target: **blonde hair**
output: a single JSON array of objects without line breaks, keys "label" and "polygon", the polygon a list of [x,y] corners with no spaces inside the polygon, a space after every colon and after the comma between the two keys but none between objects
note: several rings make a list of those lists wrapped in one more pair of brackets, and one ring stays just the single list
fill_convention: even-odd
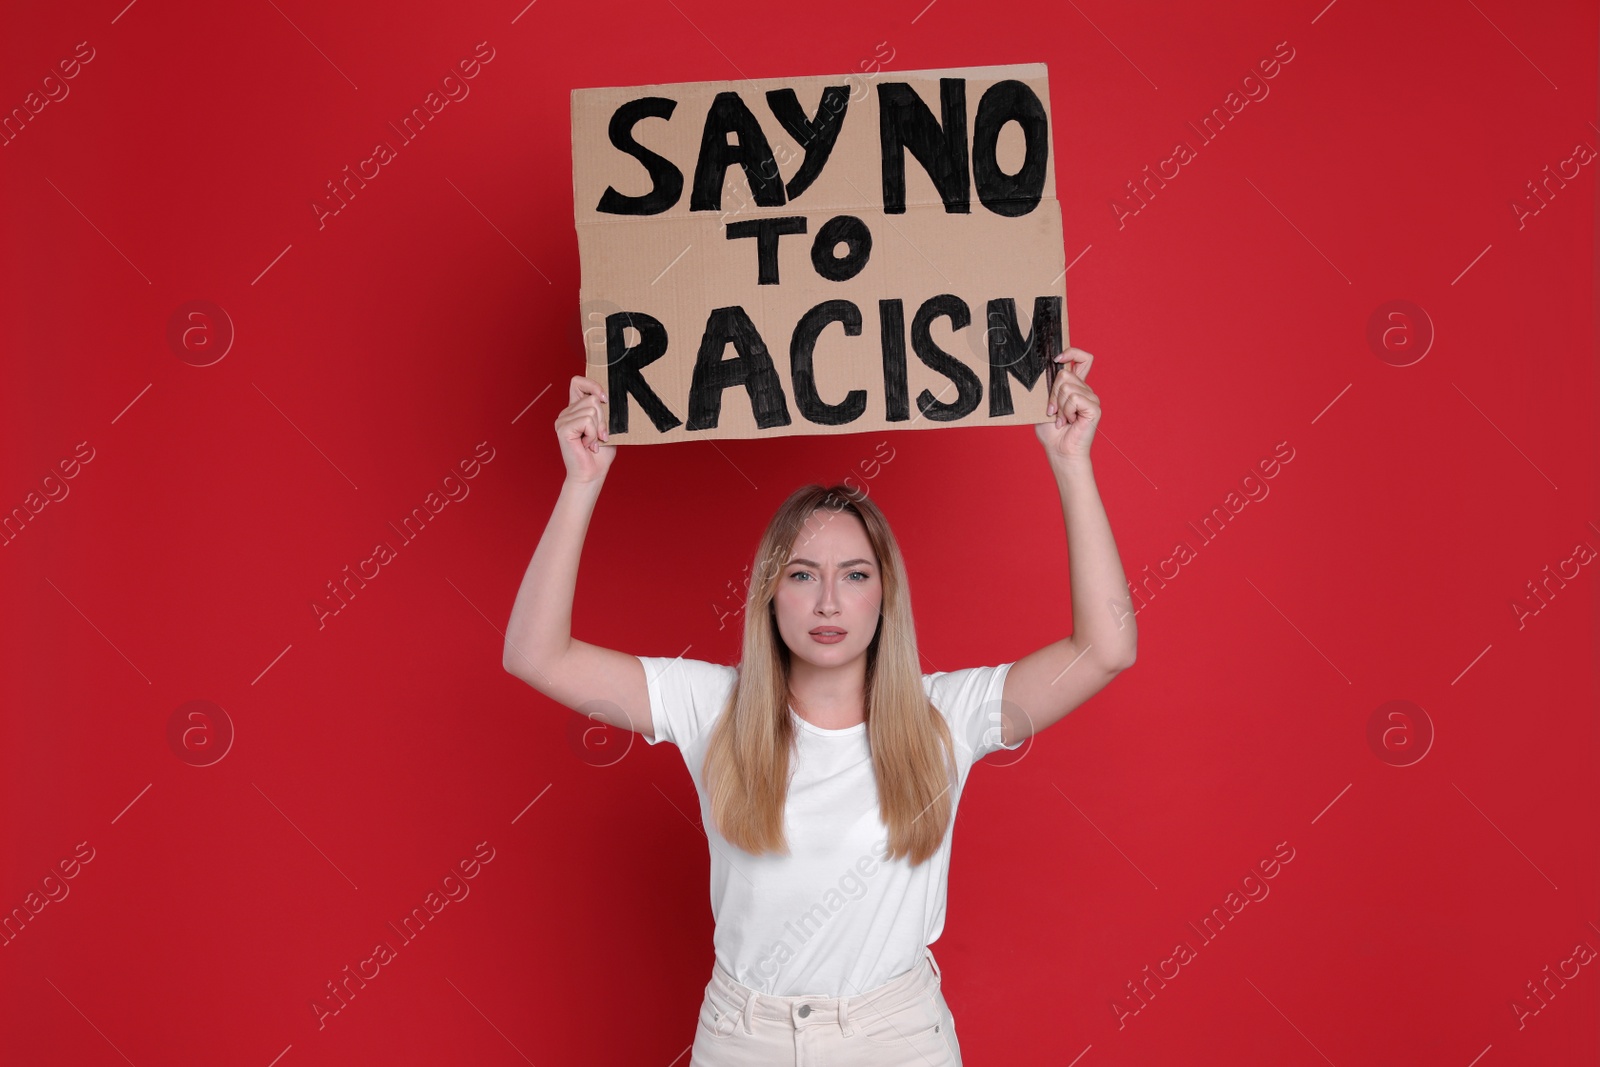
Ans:
[{"label": "blonde hair", "polygon": [[848,511],[862,522],[879,564],[883,593],[877,630],[866,652],[865,719],[882,820],[888,829],[889,860],[909,856],[914,867],[932,855],[944,839],[952,815],[955,769],[951,729],[924,692],[904,561],[884,514],[857,488],[811,484],[798,489],[776,510],[760,542],[748,591],[737,680],[711,736],[703,767],[713,819],[722,837],[748,853],[789,852],[782,825],[797,731],[788,709],[790,652],[777,627],[774,598],[797,540],[811,529],[816,510]]}]

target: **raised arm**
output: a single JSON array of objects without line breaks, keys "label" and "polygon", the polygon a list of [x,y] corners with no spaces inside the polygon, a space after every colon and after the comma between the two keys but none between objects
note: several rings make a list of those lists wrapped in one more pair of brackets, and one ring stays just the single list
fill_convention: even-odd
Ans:
[{"label": "raised arm", "polygon": [[605,443],[605,396],[598,384],[583,376],[573,376],[569,389],[570,403],[554,423],[568,474],[519,588],[506,630],[502,665],[509,672],[556,702],[610,724],[654,736],[644,668],[635,656],[577,640],[571,637],[571,617],[579,560],[588,525],[617,447]]},{"label": "raised arm", "polygon": [[1080,349],[1070,348],[1056,359],[1060,365],[1046,413],[1051,422],[1036,424],[1036,434],[1045,451],[1063,507],[1070,564],[1071,635],[1029,653],[1013,664],[1005,679],[1002,735],[1007,745],[1041,731],[1090,698],[1135,661],[1137,635],[1128,587],[1106,512],[1096,486],[1088,450],[1101,414],[1099,398],[1084,382],[1094,356]]}]

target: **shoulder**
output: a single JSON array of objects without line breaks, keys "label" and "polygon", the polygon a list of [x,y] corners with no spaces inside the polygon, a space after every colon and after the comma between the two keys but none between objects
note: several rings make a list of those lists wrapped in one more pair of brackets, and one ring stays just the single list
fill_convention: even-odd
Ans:
[{"label": "shoulder", "polygon": [[703,660],[680,657],[657,657],[637,656],[645,669],[648,682],[700,686],[731,683],[737,676],[737,667]]},{"label": "shoulder", "polygon": [[924,688],[931,701],[947,714],[956,708],[990,699],[999,700],[1003,692],[1004,680],[1012,664],[1006,663],[992,666],[979,666],[922,675]]},{"label": "shoulder", "polygon": [[974,761],[997,749],[1018,747],[1020,742],[1008,746],[1003,743],[1001,708],[1003,704],[1005,679],[1012,662],[997,665],[972,667],[946,672],[937,672],[923,676],[925,690],[932,704],[948,721],[961,749]]},{"label": "shoulder", "polygon": [[668,740],[682,746],[702,735],[722,710],[737,681],[737,667],[682,657],[638,657],[644,670],[655,735],[649,743]]}]

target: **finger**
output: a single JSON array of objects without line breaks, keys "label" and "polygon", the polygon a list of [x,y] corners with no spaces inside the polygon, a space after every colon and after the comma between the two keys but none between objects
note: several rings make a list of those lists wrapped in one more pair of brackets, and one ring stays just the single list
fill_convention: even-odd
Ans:
[{"label": "finger", "polygon": [[1056,424],[1058,428],[1067,425],[1071,420],[1071,415],[1074,405],[1075,392],[1067,390],[1059,400],[1056,406]]},{"label": "finger", "polygon": [[1081,394],[1074,394],[1069,400],[1065,412],[1066,421],[1074,423],[1085,418],[1094,421],[1098,419],[1100,409],[1098,404],[1094,403]]},{"label": "finger", "polygon": [[1081,379],[1086,378],[1094,359],[1093,355],[1081,349],[1069,347],[1066,351],[1054,358],[1063,368]]},{"label": "finger", "polygon": [[590,443],[594,435],[593,422],[587,414],[567,408],[555,424],[562,440],[574,442],[580,447],[596,450]]},{"label": "finger", "polygon": [[1047,414],[1053,413],[1058,410],[1065,390],[1073,384],[1068,375],[1070,371],[1070,365],[1065,362],[1068,354],[1062,353],[1053,358],[1057,370],[1047,395]]},{"label": "finger", "polygon": [[1095,416],[1099,412],[1099,401],[1097,396],[1085,386],[1080,386],[1065,391],[1055,406],[1056,413],[1074,419],[1077,411],[1088,410]]},{"label": "finger", "polygon": [[1057,387],[1064,387],[1077,390],[1091,396],[1095,395],[1093,391],[1082,378],[1083,371],[1064,366],[1055,383]]},{"label": "finger", "polygon": [[1064,381],[1082,380],[1080,371],[1074,366],[1071,355],[1064,353],[1054,357],[1057,372],[1055,376],[1057,383]]},{"label": "finger", "polygon": [[604,402],[607,398],[606,392],[600,384],[592,379],[581,375],[572,377],[569,390],[569,403],[575,403],[583,397],[592,395],[597,396]]},{"label": "finger", "polygon": [[1047,413],[1055,414],[1061,412],[1067,405],[1068,399],[1073,393],[1086,387],[1063,376],[1058,378],[1055,387],[1052,391],[1050,403],[1047,409]]},{"label": "finger", "polygon": [[1046,415],[1052,415],[1058,414],[1070,384],[1064,376],[1059,375],[1047,398]]},{"label": "finger", "polygon": [[579,448],[589,448],[588,432],[585,426],[580,423],[574,418],[568,417],[558,423],[559,436],[564,443],[569,443]]}]

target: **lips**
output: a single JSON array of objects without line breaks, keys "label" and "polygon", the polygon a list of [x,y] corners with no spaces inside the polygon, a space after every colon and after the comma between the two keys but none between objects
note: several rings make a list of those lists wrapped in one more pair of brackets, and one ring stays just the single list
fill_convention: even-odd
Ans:
[{"label": "lips", "polygon": [[844,635],[847,631],[837,627],[819,627],[808,631],[813,635]]}]

